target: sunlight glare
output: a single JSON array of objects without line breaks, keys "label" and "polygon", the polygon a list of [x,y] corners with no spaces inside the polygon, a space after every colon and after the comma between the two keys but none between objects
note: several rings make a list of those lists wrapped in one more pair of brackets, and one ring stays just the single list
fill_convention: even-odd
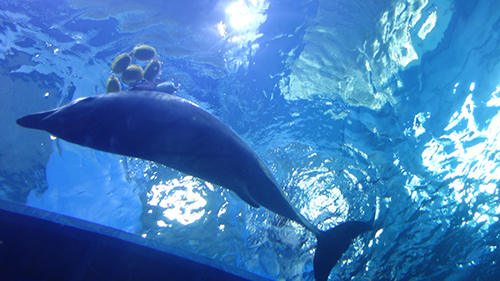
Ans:
[{"label": "sunlight glare", "polygon": [[231,23],[234,28],[239,29],[246,27],[250,25],[254,19],[251,13],[249,8],[245,3],[243,0],[240,0],[240,1],[233,3],[230,7],[226,9],[226,13],[231,15],[231,20],[230,18]]},{"label": "sunlight glare", "polygon": [[226,24],[221,21],[220,22],[216,24],[216,26],[221,37],[225,37],[227,33],[226,28],[227,28]]},{"label": "sunlight glare", "polygon": [[437,11],[432,11],[434,12],[430,13],[428,17],[418,32],[418,37],[419,37],[423,40],[425,40],[426,36],[433,30],[436,24],[438,18],[437,15]]},{"label": "sunlight glare", "polygon": [[[152,206],[157,206],[164,209],[163,216],[170,221],[176,221],[184,225],[188,225],[197,221],[203,217],[205,213],[206,200],[204,199],[200,189],[201,187],[199,182],[191,177],[186,177],[180,180],[175,179],[153,186],[150,192],[148,192],[148,204]],[[158,220],[157,223],[159,227],[172,226],[163,220]]]},{"label": "sunlight glare", "polygon": [[472,82],[470,85],[469,89],[471,90],[469,91],[474,91],[475,87],[475,82]]},{"label": "sunlight glare", "polygon": [[264,13],[267,9],[268,5],[267,1],[263,0],[239,0],[233,3],[226,9],[226,13],[229,17],[229,20],[233,28],[242,32],[250,32],[255,33],[260,25],[265,21],[266,17]]}]

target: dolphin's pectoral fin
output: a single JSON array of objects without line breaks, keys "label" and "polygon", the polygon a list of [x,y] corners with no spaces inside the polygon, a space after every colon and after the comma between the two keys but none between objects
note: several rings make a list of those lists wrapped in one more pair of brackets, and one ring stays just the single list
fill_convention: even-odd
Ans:
[{"label": "dolphin's pectoral fin", "polygon": [[252,206],[253,207],[258,208],[261,206],[260,205],[252,196],[248,190],[246,184],[241,184],[239,189],[230,189],[232,190],[243,200],[248,204]]}]

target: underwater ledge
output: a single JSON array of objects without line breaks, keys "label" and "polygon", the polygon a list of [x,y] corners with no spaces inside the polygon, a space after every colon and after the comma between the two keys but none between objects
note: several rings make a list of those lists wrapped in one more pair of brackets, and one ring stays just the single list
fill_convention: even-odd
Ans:
[{"label": "underwater ledge", "polygon": [[221,263],[211,259],[155,240],[142,237],[109,227],[7,201],[0,200],[0,280],[101,280],[159,280],[167,278],[171,280],[270,280],[238,268]]}]

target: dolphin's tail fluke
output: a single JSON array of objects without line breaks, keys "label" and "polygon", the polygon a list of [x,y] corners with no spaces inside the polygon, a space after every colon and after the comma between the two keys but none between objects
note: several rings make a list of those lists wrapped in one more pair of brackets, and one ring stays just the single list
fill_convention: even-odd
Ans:
[{"label": "dolphin's tail fluke", "polygon": [[363,233],[372,229],[373,229],[372,225],[369,223],[354,221],[343,223],[325,232],[321,232],[317,235],[317,246],[314,258],[314,273],[316,281],[325,281],[328,279],[330,272],[340,259],[342,255],[348,248],[354,238]]},{"label": "dolphin's tail fluke", "polygon": [[16,120],[16,123],[21,126],[27,128],[34,129],[43,130],[43,128],[41,128],[42,120],[53,113],[54,113],[54,110],[43,112],[27,115]]}]

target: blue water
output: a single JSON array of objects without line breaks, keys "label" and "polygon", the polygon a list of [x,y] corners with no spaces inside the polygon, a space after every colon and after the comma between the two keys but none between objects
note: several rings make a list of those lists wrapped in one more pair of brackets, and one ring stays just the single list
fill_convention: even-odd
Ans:
[{"label": "blue water", "polygon": [[233,128],[261,156],[298,210],[322,230],[348,220],[374,221],[379,230],[367,233],[356,240],[333,271],[330,280],[499,280],[500,186],[500,2],[459,0],[409,1],[294,1],[251,0],[243,1],[135,1],[51,0],[47,1],[1,1],[0,6],[0,110],[0,198],[103,224],[158,240],[273,279],[313,280],[312,263],[316,239],[300,226],[263,209],[253,209],[229,191],[150,162],[103,153],[50,138],[49,134],[25,129],[14,124],[18,116],[56,107],[80,97],[104,93],[113,58],[139,44],[154,45],[163,64],[160,78],[181,84],[176,94],[199,104]]}]

